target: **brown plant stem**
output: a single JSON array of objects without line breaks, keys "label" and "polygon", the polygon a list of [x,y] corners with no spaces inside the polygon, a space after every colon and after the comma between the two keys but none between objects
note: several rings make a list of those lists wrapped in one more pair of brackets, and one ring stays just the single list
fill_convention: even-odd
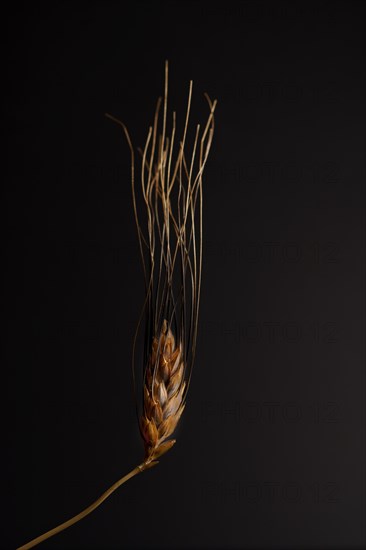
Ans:
[{"label": "brown plant stem", "polygon": [[149,462],[145,461],[115,483],[100,496],[97,500],[84,510],[70,519],[54,528],[39,536],[29,542],[28,543],[17,548],[17,550],[27,550],[39,544],[49,538],[66,529],[79,521],[88,515],[101,505],[105,500],[123,484],[131,478],[145,470],[158,464],[158,461]]}]

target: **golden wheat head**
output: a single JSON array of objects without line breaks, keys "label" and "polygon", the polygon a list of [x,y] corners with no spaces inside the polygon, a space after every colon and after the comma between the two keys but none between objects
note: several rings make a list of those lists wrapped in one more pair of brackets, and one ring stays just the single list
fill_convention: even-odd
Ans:
[{"label": "golden wheat head", "polygon": [[[144,443],[145,451],[143,462],[116,482],[90,506],[72,518],[17,549],[27,550],[73,525],[92,512],[120,486],[137,474],[157,464],[156,459],[170,449],[176,441],[171,438],[183,412],[195,357],[202,269],[202,177],[212,142],[214,127],[214,112],[216,104],[205,94],[209,108],[208,118],[204,126],[197,125],[191,138],[189,130],[189,124],[192,94],[192,81],[190,81],[186,114],[182,122],[182,132],[178,139],[176,112],[168,119],[168,65],[166,61],[165,74],[164,101],[158,100],[153,124],[149,129],[144,149],[139,151],[140,155],[139,172],[136,178],[135,154],[129,134],[124,124],[113,116],[105,115],[122,127],[128,142],[131,154],[131,177],[133,205],[145,283],[145,298],[134,338],[132,366],[134,391],[140,432]],[[143,341],[142,358],[135,359],[140,335]]]},{"label": "golden wheat head", "polygon": [[[174,432],[183,411],[195,357],[202,269],[202,177],[212,142],[214,127],[214,113],[216,105],[205,93],[209,108],[208,118],[204,126],[197,125],[192,136],[189,131],[189,124],[192,95],[192,81],[190,81],[186,114],[182,126],[182,135],[178,139],[176,112],[172,113],[168,132],[168,65],[166,61],[164,100],[158,99],[153,125],[149,129],[144,149],[139,149],[140,159],[137,171],[135,167],[135,154],[129,134],[124,124],[112,117],[124,130],[131,152],[131,175],[133,204],[145,284],[145,299],[134,339],[132,364],[135,397],[140,429],[145,448],[145,465],[152,465],[154,460],[171,448],[175,441],[168,439]],[[143,344],[142,372],[136,360],[136,346],[143,328]],[[143,390],[138,394],[137,385]]]},{"label": "golden wheat head", "polygon": [[[145,298],[134,341],[133,360],[134,385],[140,429],[145,448],[145,463],[149,464],[172,447],[175,441],[170,439],[184,410],[196,349],[202,262],[202,178],[213,137],[215,103],[206,95],[209,108],[208,118],[204,126],[197,125],[193,133],[189,133],[189,124],[192,94],[192,81],[189,86],[187,110],[182,125],[182,135],[178,138],[176,112],[168,117],[168,66],[166,62],[164,100],[158,99],[153,125],[149,129],[144,149],[139,149],[140,159],[137,177],[135,169],[135,155],[127,129],[123,126],[131,149],[132,169],[132,189],[133,203],[145,282]],[[142,359],[142,370],[135,358],[135,351],[141,327],[143,330],[144,351]],[[137,388],[139,383],[142,390],[138,396]]]}]

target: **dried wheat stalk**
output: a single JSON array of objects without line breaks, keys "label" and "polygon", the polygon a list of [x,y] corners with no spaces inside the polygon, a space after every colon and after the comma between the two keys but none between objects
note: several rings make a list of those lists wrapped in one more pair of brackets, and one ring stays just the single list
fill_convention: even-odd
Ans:
[{"label": "dried wheat stalk", "polygon": [[[214,127],[214,113],[216,104],[205,94],[209,107],[208,120],[202,130],[197,126],[191,146],[187,146],[192,93],[192,81],[189,87],[188,102],[181,140],[177,140],[176,113],[172,114],[170,134],[168,131],[168,62],[165,67],[165,83],[162,118],[160,114],[162,100],[158,101],[153,124],[149,129],[144,149],[139,151],[141,157],[140,172],[140,190],[136,186],[135,153],[128,131],[123,123],[111,115],[105,115],[122,127],[131,151],[131,177],[133,205],[145,282],[145,298],[134,339],[132,368],[135,399],[140,431],[144,443],[145,453],[143,462],[111,487],[96,501],[81,513],[18,549],[27,550],[77,522],[94,510],[119,487],[133,476],[157,464],[157,459],[171,448],[175,442],[171,437],[183,412],[195,357],[202,267],[202,177],[212,142]],[[135,351],[143,328],[143,368],[141,373]],[[140,222],[142,210],[145,223]],[[138,385],[142,386],[138,395]]]}]

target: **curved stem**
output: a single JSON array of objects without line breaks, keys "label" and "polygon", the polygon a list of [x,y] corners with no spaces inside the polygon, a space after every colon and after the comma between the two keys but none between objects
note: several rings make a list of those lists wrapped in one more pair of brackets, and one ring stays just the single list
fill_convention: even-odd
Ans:
[{"label": "curved stem", "polygon": [[49,538],[66,529],[84,518],[98,507],[115,491],[124,483],[139,473],[157,464],[157,462],[155,461],[150,463],[144,462],[135,468],[130,472],[116,482],[100,496],[97,500],[84,510],[70,519],[32,540],[26,544],[16,549],[18,550],[27,550],[39,544]]}]

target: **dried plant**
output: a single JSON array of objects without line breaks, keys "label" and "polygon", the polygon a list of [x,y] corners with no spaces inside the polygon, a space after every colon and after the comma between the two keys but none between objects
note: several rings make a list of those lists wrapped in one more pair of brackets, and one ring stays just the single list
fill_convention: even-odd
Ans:
[{"label": "dried plant", "polygon": [[[141,160],[138,179],[135,168],[135,154],[129,134],[124,124],[110,114],[105,115],[118,124],[123,130],[131,151],[131,177],[133,206],[145,283],[145,299],[133,342],[132,372],[135,399],[140,431],[144,443],[145,453],[143,462],[109,488],[97,501],[76,516],[18,549],[23,550],[29,549],[75,523],[94,510],[119,487],[133,476],[157,464],[157,459],[171,448],[176,441],[171,438],[183,412],[195,357],[200,297],[202,265],[202,178],[212,141],[214,129],[214,113],[216,105],[205,93],[209,108],[209,115],[204,128],[197,125],[190,148],[187,144],[192,94],[192,80],[189,87],[188,102],[181,139],[178,141],[176,114],[172,114],[170,134],[168,130],[168,64],[166,61],[164,99],[158,99],[153,126],[149,128],[144,150],[138,150]],[[140,360],[136,359],[136,348],[141,337],[143,341],[142,369]],[[139,190],[136,184],[137,178],[140,182]]]}]

